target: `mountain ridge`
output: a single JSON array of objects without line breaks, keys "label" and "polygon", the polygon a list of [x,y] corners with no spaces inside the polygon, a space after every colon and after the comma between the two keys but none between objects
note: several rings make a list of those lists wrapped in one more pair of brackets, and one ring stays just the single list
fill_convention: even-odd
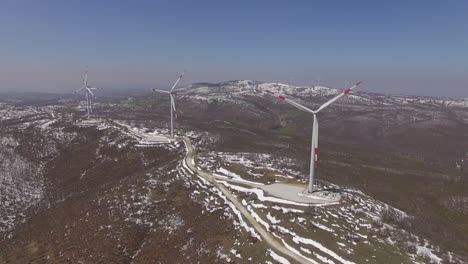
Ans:
[{"label": "mountain ridge", "polygon": [[[289,95],[302,99],[307,98],[318,98],[322,97],[327,98],[331,98],[345,90],[322,85],[310,86],[298,86],[279,83],[272,83],[259,81],[245,80],[234,80],[215,83],[204,82],[191,84],[182,88],[178,89],[184,95],[202,95],[209,96],[215,93],[221,94],[226,92],[230,95],[265,95],[267,91]],[[448,107],[460,107],[464,108],[468,107],[468,98],[461,98],[441,97],[427,96],[383,94],[356,90],[338,102],[338,104],[349,103],[356,104],[356,103],[389,105],[418,104],[426,105],[431,104],[435,106]]]}]

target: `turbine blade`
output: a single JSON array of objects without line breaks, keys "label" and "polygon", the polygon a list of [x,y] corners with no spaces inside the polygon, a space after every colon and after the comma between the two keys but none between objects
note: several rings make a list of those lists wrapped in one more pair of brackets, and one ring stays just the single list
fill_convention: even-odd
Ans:
[{"label": "turbine blade", "polygon": [[95,96],[93,92],[88,88],[86,88],[89,93],[93,96]]},{"label": "turbine blade", "polygon": [[317,113],[331,104],[340,98],[347,94],[356,87],[362,83],[362,81],[361,81],[357,83],[350,88],[349,88],[333,98],[319,107],[315,112]]},{"label": "turbine blade", "polygon": [[170,94],[170,92],[169,91],[152,88],[150,88],[148,89],[154,92],[166,93]]},{"label": "turbine blade", "polygon": [[277,96],[281,99],[292,105],[297,108],[303,111],[314,114],[316,113],[312,110],[289,99],[281,95],[278,95],[270,91],[266,91],[269,93]]},{"label": "turbine blade", "polygon": [[171,94],[171,101],[172,109],[174,109],[174,113],[176,111],[175,107],[175,103],[174,98]]},{"label": "turbine blade", "polygon": [[170,92],[172,92],[175,88],[184,75],[185,73],[185,69],[180,75],[179,77],[174,84],[171,89]]},{"label": "turbine blade", "polygon": [[87,88],[85,87],[83,87],[79,89],[74,92],[75,94]]},{"label": "turbine blade", "polygon": [[88,66],[85,66],[85,73],[83,81],[84,82],[84,86],[87,86],[88,72]]},{"label": "turbine blade", "polygon": [[177,118],[177,113],[175,105],[175,101],[172,95],[170,95],[171,101],[171,106],[173,109],[175,117]]}]

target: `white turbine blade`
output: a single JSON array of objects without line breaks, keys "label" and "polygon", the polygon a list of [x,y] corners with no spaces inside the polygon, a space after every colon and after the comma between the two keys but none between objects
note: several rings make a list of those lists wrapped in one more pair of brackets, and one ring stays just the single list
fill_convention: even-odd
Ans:
[{"label": "white turbine blade", "polygon": [[362,83],[362,81],[360,81],[350,88],[349,88],[338,95],[322,105],[315,111],[317,113],[331,104],[343,96],[347,94],[353,89]]},{"label": "white turbine blade", "polygon": [[149,88],[150,90],[155,92],[166,93],[170,94],[170,92],[165,90],[156,89],[152,88]]},{"label": "white turbine blade", "polygon": [[86,88],[89,93],[94,96],[95,96],[94,93],[89,89],[91,88]]},{"label": "white turbine blade", "polygon": [[292,105],[301,110],[310,113],[315,114],[315,112],[314,111],[291,100],[281,95],[278,95],[270,91],[266,91],[272,94],[276,95],[281,99]]},{"label": "white turbine blade", "polygon": [[185,73],[185,69],[180,75],[179,77],[174,84],[171,89],[170,92],[172,92],[175,88],[184,75]]},{"label": "white turbine blade", "polygon": [[299,109],[304,111],[307,112],[314,114],[314,111],[293,101],[284,97],[280,97],[280,99],[282,99],[286,101],[288,103],[294,106]]},{"label": "white turbine blade", "polygon": [[74,92],[75,93],[77,93],[87,88],[85,87],[83,87],[79,89]]},{"label": "white turbine blade", "polygon": [[84,82],[84,86],[87,86],[88,72],[88,68],[86,65],[85,69],[85,73],[83,81]]},{"label": "white turbine blade", "polygon": [[177,118],[177,113],[175,105],[175,101],[172,95],[170,95],[171,101],[171,106],[174,112],[175,117]]},{"label": "white turbine blade", "polygon": [[171,96],[171,109],[172,107],[174,117],[177,119],[177,114],[175,106],[174,100]]}]

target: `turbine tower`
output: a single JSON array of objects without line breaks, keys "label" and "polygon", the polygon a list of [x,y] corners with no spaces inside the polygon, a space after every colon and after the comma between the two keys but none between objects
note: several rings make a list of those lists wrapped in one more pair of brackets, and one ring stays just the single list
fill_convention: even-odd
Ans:
[{"label": "turbine tower", "polygon": [[85,92],[86,103],[87,111],[87,119],[91,118],[90,117],[90,113],[92,112],[92,98],[95,98],[95,96],[92,90],[95,90],[99,88],[93,87],[87,84],[88,74],[88,69],[86,66],[85,71],[85,72],[83,80],[83,87],[74,92],[76,93],[75,94],[79,92],[84,90]]},{"label": "turbine tower", "polygon": [[177,118],[177,114],[176,110],[174,97],[175,93],[175,89],[180,80],[182,79],[185,73],[185,71],[183,71],[179,76],[179,77],[174,84],[170,90],[170,91],[163,90],[151,88],[150,90],[154,91],[155,92],[165,93],[169,94],[170,98],[170,108],[171,128],[171,138],[175,137],[174,136],[173,129],[173,122],[174,117]]},{"label": "turbine tower", "polygon": [[[360,81],[350,88],[349,88],[327,102],[321,105],[318,109],[314,111],[287,98],[281,95],[277,96],[281,99],[292,105],[297,108],[313,115],[312,141],[311,154],[310,171],[308,191],[309,193],[313,193],[313,183],[315,170],[318,160],[318,126],[317,113],[318,113],[325,108],[343,96],[347,94],[356,87],[362,83],[362,81]],[[276,94],[270,91],[266,91],[272,94]]]}]

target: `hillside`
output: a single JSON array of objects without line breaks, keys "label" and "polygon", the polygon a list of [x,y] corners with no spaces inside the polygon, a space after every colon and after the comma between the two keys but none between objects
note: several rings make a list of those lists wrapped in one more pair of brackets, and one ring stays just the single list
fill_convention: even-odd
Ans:
[{"label": "hillside", "polygon": [[[304,184],[308,169],[311,117],[269,95],[266,90],[287,94],[313,109],[340,91],[325,87],[297,87],[248,81],[235,81],[216,84],[195,84],[180,89],[176,99],[179,116],[176,122],[176,133],[190,137],[197,155],[193,162],[199,168],[220,178],[218,182],[227,188],[262,226],[289,250],[305,257],[312,263],[386,263],[463,263],[467,261],[467,194],[468,110],[462,100],[375,95],[366,93],[355,93],[320,114],[320,147],[318,185],[342,194],[341,204],[323,207],[306,204],[289,204],[274,198],[248,183],[269,184],[274,181]],[[70,103],[52,102],[50,106],[27,106],[1,105],[2,167],[2,199],[0,226],[0,263],[37,262],[67,263],[71,262],[160,263],[188,262],[220,263],[295,263],[291,259],[268,246],[224,196],[184,163],[187,152],[182,142],[171,144],[155,144],[144,141],[147,136],[167,133],[169,103],[165,95],[135,97],[130,105],[127,100],[111,99],[95,103],[95,119],[89,122],[82,121],[83,109]]]}]

